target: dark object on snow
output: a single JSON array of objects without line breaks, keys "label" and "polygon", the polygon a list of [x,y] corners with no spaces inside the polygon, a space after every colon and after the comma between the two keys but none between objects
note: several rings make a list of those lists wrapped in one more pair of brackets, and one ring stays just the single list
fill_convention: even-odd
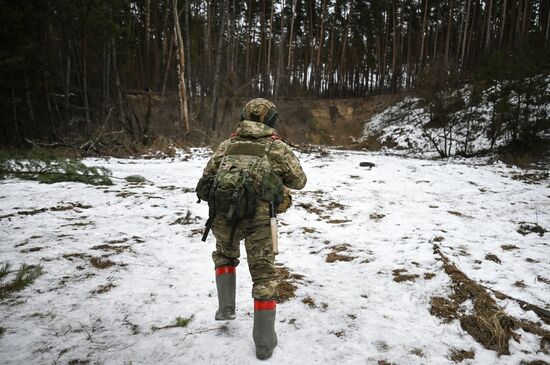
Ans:
[{"label": "dark object on snow", "polygon": [[370,169],[375,166],[375,164],[370,162],[360,162],[359,165],[361,167],[368,167]]}]

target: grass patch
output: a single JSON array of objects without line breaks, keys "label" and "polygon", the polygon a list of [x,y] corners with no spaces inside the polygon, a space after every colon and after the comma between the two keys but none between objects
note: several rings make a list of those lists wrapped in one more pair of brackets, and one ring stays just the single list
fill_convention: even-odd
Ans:
[{"label": "grass patch", "polygon": [[352,222],[352,220],[342,219],[335,219],[327,221],[327,223],[332,224],[340,224]]},{"label": "grass patch", "polygon": [[103,294],[108,292],[117,286],[111,283],[107,283],[109,284],[102,285],[100,286],[96,289],[92,291],[91,290],[91,294]]},{"label": "grass patch", "polygon": [[427,272],[425,273],[424,274],[424,279],[429,280],[430,280],[437,275],[435,273]]},{"label": "grass patch", "polygon": [[512,176],[512,180],[522,181],[528,184],[538,184],[548,179],[549,178],[549,174],[545,172],[540,172],[542,173],[534,173],[516,174]]},{"label": "grass patch", "polygon": [[276,267],[276,270],[279,281],[277,288],[278,297],[277,298],[279,303],[285,302],[295,297],[295,292],[297,288],[295,284],[297,280],[301,280],[305,277],[299,274],[291,273],[288,268],[284,267]]},{"label": "grass patch", "polygon": [[348,251],[350,245],[346,244],[340,244],[330,247],[333,250],[326,257],[325,261],[328,263],[332,263],[337,261],[341,261],[348,262],[353,260],[357,258],[358,257],[341,254],[341,252]]},{"label": "grass patch", "polygon": [[485,256],[485,260],[493,261],[494,262],[498,264],[501,264],[501,261],[496,255],[492,254],[488,254]]},{"label": "grass patch", "polygon": [[179,317],[181,316],[176,317],[175,322],[171,324],[159,327],[157,326],[153,326],[152,325],[151,330],[156,331],[163,329],[176,328],[180,327],[183,328],[188,326],[190,322],[194,319],[194,315],[191,315],[193,316],[187,318],[185,317]]},{"label": "grass patch", "polygon": [[62,257],[68,260],[73,261],[73,257],[74,258],[84,259],[90,257],[90,255],[82,253],[66,253],[68,254],[63,254],[63,256]]},{"label": "grass patch", "polygon": [[377,213],[371,213],[369,216],[370,219],[375,221],[379,221],[380,220],[386,216],[385,214]]},{"label": "grass patch", "polygon": [[170,225],[186,225],[193,224],[195,221],[196,223],[196,217],[195,219],[193,218],[191,213],[190,210],[187,210],[186,215],[175,220],[174,222],[170,223]]},{"label": "grass patch", "polygon": [[128,191],[122,191],[124,192],[120,192],[115,195],[118,197],[126,198],[130,196],[137,195],[137,193]]},{"label": "grass patch", "polygon": [[0,327],[0,338],[2,338],[6,330],[4,327]]},{"label": "grass patch", "polygon": [[24,249],[19,252],[23,253],[28,253],[41,251],[41,250],[45,248],[43,247],[31,247],[33,248]]},{"label": "grass patch", "polygon": [[541,238],[548,231],[536,223],[522,222],[520,222],[520,226],[517,230],[517,232],[524,236],[529,234],[531,233],[535,233],[539,235]]},{"label": "grass patch", "polygon": [[102,245],[98,245],[91,248],[93,250],[98,250],[114,252],[114,253],[119,254],[127,250],[131,251],[131,246],[127,245],[120,245],[104,244]]},{"label": "grass patch", "polygon": [[[510,338],[517,338],[513,331],[519,321],[507,315],[504,311],[489,294],[486,288],[470,279],[461,271],[443,254],[438,246],[434,244],[434,253],[440,256],[445,273],[451,278],[453,292],[449,299],[437,297],[431,299],[432,308],[429,312],[449,322],[454,319],[459,319],[462,329],[472,336],[475,340],[486,348],[495,351],[500,354],[509,354],[508,346]],[[463,314],[459,312],[460,305],[470,299],[475,304],[471,314]]]},{"label": "grass patch", "polygon": [[0,281],[2,280],[8,275],[9,271],[9,264],[6,263],[0,267]]},{"label": "grass patch", "polygon": [[41,266],[29,265],[23,264],[16,273],[15,277],[10,281],[3,283],[4,279],[6,278],[9,271],[9,264],[4,264],[0,270],[0,299],[7,298],[11,293],[23,290],[26,287],[30,285],[41,275],[42,275],[43,271]]},{"label": "grass patch", "polygon": [[348,262],[353,260],[358,257],[344,255],[334,252],[330,252],[326,257],[325,261],[328,263],[333,263],[337,261],[339,261]]},{"label": "grass patch", "polygon": [[453,362],[458,363],[462,362],[466,359],[474,359],[475,355],[474,351],[470,351],[453,349],[450,354],[450,358]]},{"label": "grass patch", "polygon": [[302,303],[303,303],[307,305],[311,308],[316,308],[316,304],[314,300],[314,299],[309,296],[305,297],[307,298],[302,299]]},{"label": "grass patch", "polygon": [[408,270],[404,269],[396,269],[392,271],[394,278],[393,277],[393,281],[397,282],[412,281],[414,282],[419,276],[420,275],[414,274],[406,274]]},{"label": "grass patch", "polygon": [[410,350],[410,353],[419,357],[423,357],[425,356],[422,350],[423,349],[418,348],[414,348]]},{"label": "grass patch", "polygon": [[102,259],[98,257],[93,257],[90,259],[90,263],[95,267],[99,269],[105,269],[113,266],[116,265],[114,262],[108,259]]},{"label": "grass patch", "polygon": [[511,245],[501,245],[501,249],[504,251],[510,251],[519,249],[520,248],[515,245],[509,244]]}]

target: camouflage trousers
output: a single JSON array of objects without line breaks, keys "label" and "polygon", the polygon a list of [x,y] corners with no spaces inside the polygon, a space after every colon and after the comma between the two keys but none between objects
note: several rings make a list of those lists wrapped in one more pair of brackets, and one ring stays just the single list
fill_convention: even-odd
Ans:
[{"label": "camouflage trousers", "polygon": [[244,239],[247,256],[248,265],[253,282],[252,297],[259,300],[269,300],[277,298],[277,287],[279,282],[274,265],[274,257],[272,247],[270,228],[268,219],[260,219],[256,218],[243,220],[239,223],[235,232],[233,242],[230,242],[230,238],[232,229],[232,225],[220,217],[216,218],[212,227],[212,231],[216,239],[216,250],[211,254],[216,268],[224,266],[236,266],[239,264],[240,250],[240,241]]}]

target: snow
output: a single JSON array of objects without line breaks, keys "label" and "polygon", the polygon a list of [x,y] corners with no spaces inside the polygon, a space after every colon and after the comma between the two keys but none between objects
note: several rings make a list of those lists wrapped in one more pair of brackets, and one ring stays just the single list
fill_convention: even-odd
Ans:
[{"label": "snow", "polygon": [[[469,84],[460,89],[439,94],[438,99],[445,100],[445,104],[452,105],[450,101],[454,99],[463,101],[464,105],[446,113],[447,125],[446,129],[441,126],[437,127],[430,124],[432,118],[430,109],[428,105],[430,98],[406,97],[400,102],[374,115],[365,123],[362,137],[358,141],[364,141],[373,137],[383,144],[383,150],[419,157],[436,157],[440,155],[438,149],[448,156],[453,156],[461,153],[474,154],[485,153],[495,148],[504,146],[511,141],[507,132],[503,131],[496,137],[493,146],[490,138],[491,130],[491,121],[494,117],[495,104],[493,98],[498,94],[504,84],[497,84],[480,93],[478,102],[473,101],[473,87]],[[529,107],[531,114],[529,123],[534,124],[536,120],[548,115],[550,111],[550,104]],[[517,95],[507,95],[507,99],[513,106],[518,103]],[[547,85],[546,90],[550,93],[550,78],[541,75],[543,82]],[[549,130],[542,130],[537,134],[540,138],[548,139]],[[523,101],[520,106],[525,107]]]},{"label": "snow", "polygon": [[[509,295],[549,309],[550,295],[549,284],[540,279],[550,279],[550,233],[521,235],[517,231],[522,221],[535,223],[550,230],[550,187],[548,179],[533,185],[511,178],[523,170],[480,159],[427,160],[360,152],[332,151],[327,154],[298,154],[310,181],[304,190],[294,192],[294,206],[280,218],[280,251],[277,261],[304,278],[297,281],[297,297],[278,305],[276,329],[280,341],[269,364],[333,363],[374,364],[382,360],[397,364],[455,364],[449,358],[452,350],[473,350],[476,356],[463,364],[516,364],[523,360],[550,360],[550,356],[539,352],[539,338],[519,330],[520,342],[510,341],[511,355],[500,356],[477,343],[456,321],[446,324],[429,313],[431,297],[450,295],[450,280],[435,257],[432,246],[436,237],[443,252],[472,279]],[[193,189],[209,156],[208,150],[196,149],[190,154],[181,153],[174,159],[86,159],[85,164],[110,168],[116,177],[140,174],[150,182],[136,185],[117,178],[114,186],[97,187],[75,183],[42,184],[12,179],[0,181],[0,216],[28,210],[78,203],[91,206],[0,219],[0,263],[10,262],[12,269],[24,263],[42,265],[45,272],[34,284],[0,303],[0,326],[7,330],[0,339],[0,364],[37,364],[78,360],[110,364],[189,363],[259,363],[253,354],[251,282],[243,247],[241,264],[237,270],[237,320],[218,323],[213,319],[217,304],[211,255],[215,243],[211,234],[206,244],[199,241],[208,210],[205,203],[197,204]],[[534,312],[525,312],[512,300],[497,301],[512,315],[539,322]],[[187,327],[153,331],[151,327],[172,324],[177,316],[194,318]],[[325,262],[335,245],[348,244],[339,254],[356,257],[350,261]],[[105,255],[116,264],[102,270],[91,265],[90,258]],[[414,281],[395,282],[393,271],[399,268],[419,277]],[[112,241],[111,246],[130,246],[117,253],[96,248]],[[358,167],[361,160],[376,163],[372,169]],[[497,254],[501,264],[484,259],[487,254]],[[95,291],[110,282],[114,287],[102,294]],[[188,224],[172,224],[179,218],[185,218],[189,210]],[[313,308],[301,301],[309,296],[314,302]],[[517,249],[503,250],[501,245],[516,245]],[[424,273],[435,273],[433,279],[425,279]],[[523,280],[524,288],[513,285]]]}]

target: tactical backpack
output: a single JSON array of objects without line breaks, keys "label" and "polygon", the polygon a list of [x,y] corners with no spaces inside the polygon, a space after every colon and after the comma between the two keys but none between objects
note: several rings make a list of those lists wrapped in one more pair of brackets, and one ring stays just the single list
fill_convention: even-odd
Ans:
[{"label": "tactical backpack", "polygon": [[206,223],[206,228],[201,240],[205,241],[213,222],[216,217],[221,217],[232,225],[230,240],[232,242],[238,224],[242,219],[254,217],[259,198],[277,204],[282,201],[283,191],[283,184],[281,178],[273,172],[269,163],[261,163],[272,147],[273,140],[250,140],[233,138],[229,144],[220,163],[217,173],[204,175],[197,184],[196,191],[199,201],[203,200],[208,202],[209,208],[209,217]]}]

